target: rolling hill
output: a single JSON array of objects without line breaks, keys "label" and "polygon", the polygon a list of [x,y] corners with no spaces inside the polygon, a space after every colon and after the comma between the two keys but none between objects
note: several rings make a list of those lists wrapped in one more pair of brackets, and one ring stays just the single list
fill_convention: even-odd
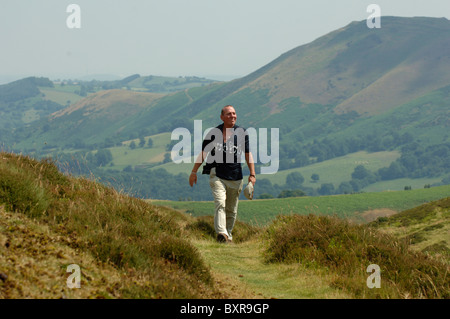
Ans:
[{"label": "rolling hill", "polygon": [[[47,78],[29,77],[0,86],[0,122],[1,126],[0,131],[3,147],[9,148],[16,143],[26,140],[37,127],[41,129],[43,136],[39,143],[33,143],[33,149],[49,148],[51,140],[46,138],[46,131],[54,131],[65,127],[72,120],[85,127],[95,127],[99,128],[99,124],[110,125],[119,119],[133,115],[137,108],[149,105],[153,101],[171,92],[180,91],[190,88],[215,83],[216,81],[193,76],[185,77],[142,76],[136,74],[120,80],[109,81],[56,80],[52,82]],[[82,142],[85,136],[76,136],[76,145],[97,143],[96,138]],[[54,127],[46,120],[56,118],[65,115],[59,127]],[[105,123],[96,122],[95,118],[104,117],[108,119]],[[78,110],[83,109],[82,118],[78,118]],[[61,145],[61,140],[55,143]],[[91,130],[88,134],[92,134]]]},{"label": "rolling hill", "polygon": [[[120,132],[123,119],[133,115],[140,111],[153,101],[162,98],[163,94],[140,92],[139,93],[126,90],[113,89],[99,92],[93,94],[64,109],[50,115],[50,120],[48,124],[48,131],[63,130],[70,132],[75,128],[78,130],[77,139],[85,144],[89,144],[93,142],[98,142],[96,133],[100,131],[107,134],[112,137],[116,132]],[[54,146],[60,144],[54,142]]]}]

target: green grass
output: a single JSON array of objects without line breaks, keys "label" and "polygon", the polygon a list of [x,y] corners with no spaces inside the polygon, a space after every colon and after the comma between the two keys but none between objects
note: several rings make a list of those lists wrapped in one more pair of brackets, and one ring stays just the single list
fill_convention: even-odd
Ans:
[{"label": "green grass", "polygon": [[215,240],[214,221],[212,216],[196,218],[195,222],[190,224],[188,228],[195,236],[193,243],[197,247],[215,275],[217,281],[226,281],[227,289],[243,291],[245,298],[287,298],[291,299],[306,298],[352,298],[350,294],[332,287],[328,283],[333,279],[325,272],[318,272],[307,268],[299,264],[277,264],[265,262],[263,253],[265,245],[261,236],[265,232],[264,228],[252,226],[237,220],[233,234],[233,245],[218,244]]},{"label": "green grass", "polygon": [[[277,174],[269,175],[260,175],[260,178],[264,178],[270,180],[273,184],[277,184],[281,185],[285,184],[287,175],[293,172],[300,172],[305,179],[304,186],[316,188],[325,183],[331,183],[337,188],[341,182],[352,180],[351,174],[358,165],[362,165],[372,172],[384,167],[388,167],[391,163],[400,157],[400,153],[397,151],[389,151],[370,153],[362,151],[318,163],[299,168],[290,169],[277,172]],[[311,181],[311,175],[315,173],[319,174],[320,180],[316,182]]]},{"label": "green grass", "polygon": [[324,273],[320,274],[299,264],[266,263],[262,255],[262,246],[260,241],[256,240],[249,241],[238,245],[222,245],[210,240],[202,240],[193,242],[201,252],[206,262],[210,265],[212,270],[216,273],[226,277],[226,284],[233,289],[244,289],[246,298],[304,299],[344,299],[351,298],[351,294],[349,294],[344,291],[329,286],[330,276]]},{"label": "green grass", "polygon": [[40,117],[38,113],[35,109],[31,109],[26,111],[25,111],[22,117],[22,121],[25,123],[29,123],[33,121],[38,120]]},{"label": "green grass", "polygon": [[[424,222],[430,213],[438,209],[437,215],[449,211],[449,198],[426,204],[391,217],[386,221],[360,225],[353,224],[344,219],[330,216],[302,215],[280,216],[266,227],[253,227],[238,221],[235,227],[235,243],[231,245],[222,245],[214,241],[213,217],[198,219],[189,229],[198,235],[193,242],[215,274],[226,277],[226,285],[233,290],[245,290],[247,298],[406,298],[449,298],[448,263],[437,255],[417,251],[405,238],[386,234],[385,229],[399,221],[415,224]],[[372,264],[380,266],[380,289],[370,289],[367,285],[369,274],[366,267]],[[426,231],[441,227],[433,227],[429,222]],[[445,234],[441,234],[441,239],[445,238]]]},{"label": "green grass", "polygon": [[[346,218],[352,218],[358,221],[363,221],[362,213],[372,210],[379,209],[387,209],[399,212],[422,204],[431,201],[446,197],[450,192],[450,185],[407,191],[377,192],[346,195],[289,198],[279,199],[253,200],[254,201],[244,200],[239,201],[239,209],[238,218],[243,221],[263,225],[269,223],[279,214],[299,214],[306,215],[310,213],[328,215],[335,215]],[[213,201],[197,202],[171,201],[156,201],[150,201],[156,205],[163,205],[187,212],[193,216],[197,216],[210,215],[214,214],[214,205]]]},{"label": "green grass", "polygon": [[[112,163],[115,164],[106,168],[118,169],[121,170],[129,165],[133,166],[140,165],[144,165],[161,162],[163,161],[166,150],[166,146],[170,141],[170,133],[162,133],[156,135],[145,137],[146,144],[149,138],[151,138],[153,142],[153,146],[150,148],[147,147],[147,143],[144,147],[139,147],[139,139],[130,140],[123,142],[123,145],[109,148],[113,157]],[[134,141],[137,147],[132,150],[129,146]]]},{"label": "green grass", "polygon": [[67,85],[62,87],[56,84],[54,88],[40,88],[40,91],[45,94],[45,99],[50,100],[57,103],[62,105],[66,105],[68,100],[72,104],[79,101],[85,97],[83,97],[74,93],[75,90],[79,90],[81,86],[71,86]]}]

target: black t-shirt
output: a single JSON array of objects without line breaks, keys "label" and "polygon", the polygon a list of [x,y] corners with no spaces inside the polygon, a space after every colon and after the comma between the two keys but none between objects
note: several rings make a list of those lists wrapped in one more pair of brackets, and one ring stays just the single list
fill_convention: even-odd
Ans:
[{"label": "black t-shirt", "polygon": [[223,123],[209,132],[203,141],[202,146],[202,151],[209,153],[206,162],[206,166],[211,165],[216,168],[216,176],[228,180],[239,180],[243,178],[241,162],[243,161],[242,152],[248,153],[250,152],[248,132],[243,128],[236,125],[233,128],[233,135],[225,143],[223,140]]}]

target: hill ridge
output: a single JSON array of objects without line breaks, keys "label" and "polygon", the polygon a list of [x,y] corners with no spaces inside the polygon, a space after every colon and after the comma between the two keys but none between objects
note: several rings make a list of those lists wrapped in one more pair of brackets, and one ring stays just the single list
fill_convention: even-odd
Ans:
[{"label": "hill ridge", "polygon": [[88,116],[95,112],[104,111],[113,104],[119,103],[123,104],[123,108],[128,107],[127,111],[132,114],[136,112],[129,108],[135,106],[142,108],[146,107],[153,101],[161,98],[165,94],[161,94],[146,92],[133,92],[128,90],[118,89],[112,89],[110,90],[106,90],[94,93],[83,99],[71,105],[66,108],[53,113],[50,116],[50,120],[54,120],[59,117],[72,114],[72,113],[80,110],[84,110],[83,116]]}]

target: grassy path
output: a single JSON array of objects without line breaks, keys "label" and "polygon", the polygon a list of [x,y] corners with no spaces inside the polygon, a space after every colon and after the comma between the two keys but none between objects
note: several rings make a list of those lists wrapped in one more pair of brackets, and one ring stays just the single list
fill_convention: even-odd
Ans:
[{"label": "grassy path", "polygon": [[257,240],[250,241],[238,244],[226,245],[217,243],[212,240],[198,240],[193,242],[211,268],[211,271],[216,279],[216,284],[231,298],[237,298],[250,299],[254,298],[305,299],[352,298],[347,293],[329,287],[327,275],[321,275],[313,270],[304,268],[298,264],[289,265],[283,264],[268,264],[263,261],[261,242]]}]

